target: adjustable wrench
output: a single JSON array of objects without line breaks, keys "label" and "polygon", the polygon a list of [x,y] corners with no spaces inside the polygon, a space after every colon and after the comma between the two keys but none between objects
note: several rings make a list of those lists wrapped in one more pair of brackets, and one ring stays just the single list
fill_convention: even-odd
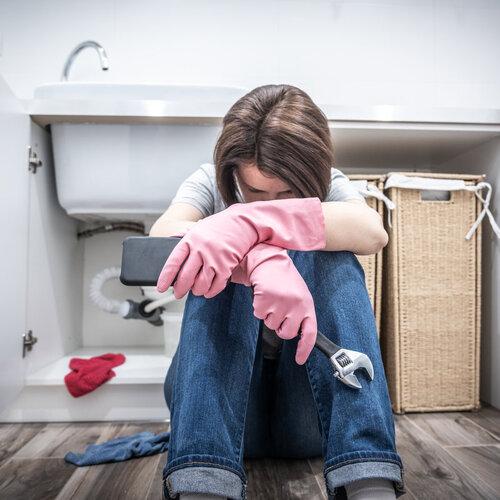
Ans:
[{"label": "adjustable wrench", "polygon": [[342,348],[330,340],[318,330],[315,346],[329,358],[334,370],[334,376],[347,385],[352,388],[361,389],[362,387],[358,379],[353,372],[358,369],[364,369],[367,373],[371,381],[374,377],[374,370],[371,361],[367,355],[359,352]]},{"label": "adjustable wrench", "polygon": [[[326,355],[333,367],[335,377],[348,386],[354,389],[361,389],[362,387],[358,379],[354,373],[357,369],[364,369],[367,373],[371,381],[374,377],[374,370],[371,361],[368,356],[360,352],[344,349],[337,345],[318,330],[315,345],[322,353]],[[273,334],[277,335],[275,331],[270,329],[264,325],[264,329]],[[253,288],[250,289],[253,297]]]}]

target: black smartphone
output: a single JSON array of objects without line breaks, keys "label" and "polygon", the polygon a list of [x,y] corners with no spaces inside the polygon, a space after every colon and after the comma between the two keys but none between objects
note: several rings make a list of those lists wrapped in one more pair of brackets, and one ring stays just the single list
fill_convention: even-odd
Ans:
[{"label": "black smartphone", "polygon": [[122,244],[122,259],[120,280],[124,285],[147,286],[156,286],[158,278],[165,263],[171,253],[181,238],[167,237],[137,237],[133,236],[125,238]]}]

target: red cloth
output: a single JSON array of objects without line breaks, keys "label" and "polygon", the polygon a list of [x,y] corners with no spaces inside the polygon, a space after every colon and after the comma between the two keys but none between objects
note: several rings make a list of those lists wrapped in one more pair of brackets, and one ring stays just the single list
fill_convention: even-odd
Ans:
[{"label": "red cloth", "polygon": [[69,368],[73,370],[65,376],[64,380],[69,392],[76,398],[84,395],[92,391],[116,375],[112,368],[120,365],[125,362],[125,356],[121,354],[108,353],[103,355],[94,357],[88,359],[80,358],[74,358],[70,359]]}]

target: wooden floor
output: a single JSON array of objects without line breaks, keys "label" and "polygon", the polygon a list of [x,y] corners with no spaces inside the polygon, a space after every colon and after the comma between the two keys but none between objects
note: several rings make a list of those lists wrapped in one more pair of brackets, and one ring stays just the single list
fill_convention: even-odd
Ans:
[{"label": "wooden floor", "polygon": [[[158,433],[168,430],[167,423],[33,423],[0,425],[0,498],[9,500],[26,499],[114,499],[161,500],[161,474],[166,461],[166,454],[129,460],[124,462],[86,467],[76,467],[65,462],[63,458],[68,451],[79,452],[84,450],[88,444],[100,442],[146,430]],[[397,442],[397,448],[405,467],[405,480],[408,493],[402,499],[469,499],[500,499],[500,411],[485,405],[479,412],[409,414],[395,417]],[[321,457],[311,460],[246,460],[244,464],[248,479],[248,500],[292,499],[326,500]]]}]

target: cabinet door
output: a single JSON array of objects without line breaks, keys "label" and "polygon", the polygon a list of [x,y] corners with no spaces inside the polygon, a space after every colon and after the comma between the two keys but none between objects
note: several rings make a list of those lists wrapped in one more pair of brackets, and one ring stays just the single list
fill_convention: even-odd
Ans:
[{"label": "cabinet door", "polygon": [[29,118],[21,102],[17,99],[0,75],[0,226],[1,230],[0,247],[0,411],[4,409],[23,387],[24,381],[24,365],[22,355],[22,336],[26,331],[26,303],[27,291],[29,180],[28,161],[29,131]]}]

